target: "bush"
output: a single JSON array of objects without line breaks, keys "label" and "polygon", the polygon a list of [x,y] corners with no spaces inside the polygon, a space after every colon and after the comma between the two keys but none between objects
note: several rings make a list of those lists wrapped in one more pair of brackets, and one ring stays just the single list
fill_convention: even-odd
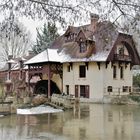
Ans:
[{"label": "bush", "polygon": [[133,86],[136,87],[140,87],[140,74],[136,74],[138,75],[133,76]]},{"label": "bush", "polygon": [[133,96],[128,96],[129,98],[136,102],[140,103],[140,96],[135,96],[131,95]]}]

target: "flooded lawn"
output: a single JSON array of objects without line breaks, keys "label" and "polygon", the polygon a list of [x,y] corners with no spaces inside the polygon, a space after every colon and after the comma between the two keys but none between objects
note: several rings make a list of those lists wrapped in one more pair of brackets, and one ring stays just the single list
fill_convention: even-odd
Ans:
[{"label": "flooded lawn", "polygon": [[78,106],[73,110],[52,114],[36,115],[30,115],[26,116],[22,115],[13,115],[0,118],[0,140],[140,140],[140,108],[139,106],[109,105],[92,104],[88,105],[83,105]]}]

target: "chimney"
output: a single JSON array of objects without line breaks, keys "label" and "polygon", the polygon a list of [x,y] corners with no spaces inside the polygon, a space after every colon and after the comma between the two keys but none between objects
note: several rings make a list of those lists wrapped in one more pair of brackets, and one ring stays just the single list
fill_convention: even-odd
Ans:
[{"label": "chimney", "polygon": [[96,25],[97,25],[99,19],[99,15],[92,13],[90,14],[91,24],[92,25],[94,30],[96,29]]}]

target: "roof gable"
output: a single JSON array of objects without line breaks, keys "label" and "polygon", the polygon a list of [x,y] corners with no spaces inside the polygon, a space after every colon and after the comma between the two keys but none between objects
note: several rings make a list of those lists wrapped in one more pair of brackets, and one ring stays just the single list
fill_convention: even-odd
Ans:
[{"label": "roof gable", "polygon": [[[127,46],[128,52],[133,56],[132,63],[135,64],[139,64],[140,61],[138,53],[135,47],[134,42],[132,38],[132,36],[124,34],[118,32],[116,26],[109,21],[105,21],[101,22],[98,22],[96,26],[96,31],[92,24],[77,27],[69,26],[66,32],[60,37],[53,42],[50,48],[57,48],[57,51],[55,51],[55,56],[58,56],[55,58],[54,56],[52,60],[51,59],[47,59],[47,57],[50,57],[51,53],[48,48],[47,52],[42,52],[41,54],[37,55],[43,58],[41,59],[42,58],[35,59],[27,62],[31,62],[27,64],[36,63],[49,62],[53,61],[60,62],[71,62],[92,61],[101,62],[110,61],[114,61],[114,52],[118,43],[125,43]],[[80,55],[79,51],[79,47],[78,40],[82,37],[86,40],[85,43],[89,43],[88,50],[84,54],[83,51]],[[66,37],[70,34],[74,34],[74,38],[66,41]],[[42,57],[42,56],[44,53],[45,57]]]},{"label": "roof gable", "polygon": [[127,48],[129,55],[131,58],[131,64],[136,65],[140,64],[140,58],[137,50],[135,46],[135,44],[131,35],[120,33],[119,33],[116,40],[115,41],[115,42],[113,46],[107,59],[108,61],[112,61],[114,59],[114,55],[117,45],[121,44],[125,45],[126,49]]},{"label": "roof gable", "polygon": [[61,62],[61,59],[58,53],[57,54],[57,49],[48,49],[44,51],[36,55],[36,56],[25,62],[25,64],[29,65],[32,64],[44,63],[49,62]]}]

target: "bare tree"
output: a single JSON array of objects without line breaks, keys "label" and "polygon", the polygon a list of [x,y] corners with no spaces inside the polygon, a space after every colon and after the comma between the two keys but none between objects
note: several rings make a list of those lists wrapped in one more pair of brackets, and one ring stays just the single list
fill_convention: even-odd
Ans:
[{"label": "bare tree", "polygon": [[121,18],[120,17],[126,18],[135,17],[135,15],[140,13],[140,4],[139,0],[78,0],[74,1],[64,0],[4,0],[0,2],[0,12],[4,14],[5,16],[9,16],[11,14],[17,15],[19,16],[24,15],[33,18],[39,18],[43,19],[45,18],[50,21],[50,20],[57,21],[63,23],[69,19],[69,21],[77,20],[81,20],[83,17],[83,15],[85,15],[84,20],[86,16],[86,15],[90,13],[91,12],[95,12],[99,13],[102,17],[104,19],[112,19],[115,21],[119,21],[117,20]]},{"label": "bare tree", "polygon": [[4,61],[8,60],[8,55],[12,55],[14,59],[16,57],[22,56],[27,52],[29,48],[31,43],[30,36],[30,32],[26,30],[22,23],[21,24],[18,20],[12,19],[7,19],[0,23],[0,54],[0,58],[1,62],[6,62]]},{"label": "bare tree", "polygon": [[[64,23],[72,24],[75,22],[81,23],[84,20],[89,20],[89,17],[90,13],[95,13],[99,14],[101,19],[99,20],[110,20],[119,26],[120,26],[121,29],[128,28],[128,26],[122,26],[124,22],[121,21],[129,22],[127,21],[132,21],[131,24],[135,25],[139,19],[140,15],[140,1],[138,0],[75,0],[77,1],[71,0],[73,1],[67,0],[1,0],[0,3],[0,13],[4,15],[6,17],[11,17],[9,18],[20,16],[25,16],[34,19],[38,18],[41,19],[46,19],[48,23],[49,22],[54,21],[52,22],[57,22],[57,21],[63,25],[65,25]],[[137,32],[139,27],[135,29]]]}]

